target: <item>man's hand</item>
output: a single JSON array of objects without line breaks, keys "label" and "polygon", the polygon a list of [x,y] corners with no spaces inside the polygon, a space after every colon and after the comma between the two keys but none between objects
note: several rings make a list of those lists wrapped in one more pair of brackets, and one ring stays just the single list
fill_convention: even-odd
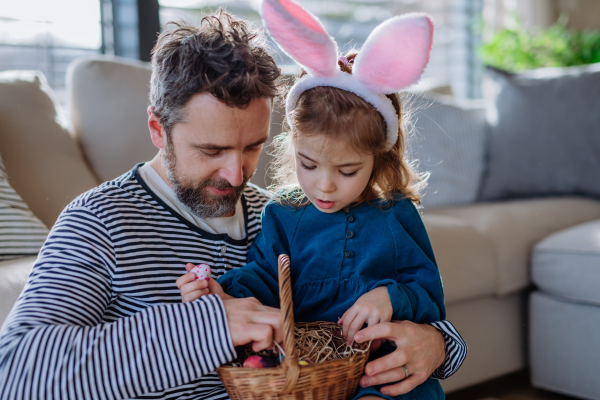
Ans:
[{"label": "man's hand", "polygon": [[252,298],[236,299],[232,298],[223,301],[225,308],[229,328],[232,341],[234,346],[238,346],[252,343],[252,350],[256,352],[274,347],[274,340],[281,344],[282,339],[280,310],[262,305],[256,298]]},{"label": "man's hand", "polygon": [[[366,375],[361,377],[360,386],[365,387],[384,384],[401,380],[399,383],[381,388],[381,392],[386,395],[393,396],[407,393],[426,380],[443,362],[446,356],[444,340],[440,332],[432,326],[405,321],[399,322],[395,321],[371,326],[360,331],[355,336],[356,343],[362,343],[378,339],[386,339],[395,343],[397,348],[394,352],[371,362],[366,365],[365,371]],[[403,365],[407,368],[410,374],[405,380],[405,372]]]},{"label": "man's hand", "polygon": [[343,325],[343,335],[349,346],[354,339],[355,334],[361,329],[366,322],[370,327],[378,323],[391,321],[393,310],[387,287],[383,286],[374,289],[360,297],[344,314],[337,323]]},{"label": "man's hand", "polygon": [[180,289],[181,296],[184,303],[194,301],[203,296],[210,294],[218,294],[222,300],[233,298],[225,293],[220,285],[214,279],[204,280],[205,279],[196,280],[196,274],[188,271],[194,268],[194,264],[188,263],[185,267],[188,273],[178,278],[176,282],[177,287]]}]

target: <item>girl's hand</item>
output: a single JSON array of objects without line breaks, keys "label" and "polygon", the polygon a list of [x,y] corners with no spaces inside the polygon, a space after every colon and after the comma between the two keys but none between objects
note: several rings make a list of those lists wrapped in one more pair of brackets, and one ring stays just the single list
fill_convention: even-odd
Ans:
[{"label": "girl's hand", "polygon": [[343,335],[349,346],[354,340],[354,335],[362,328],[365,323],[370,326],[383,322],[390,322],[393,314],[393,309],[388,291],[387,286],[381,286],[361,296],[352,307],[348,309],[337,323],[343,325]]},{"label": "girl's hand", "polygon": [[205,279],[196,280],[196,274],[189,272],[194,266],[194,264],[188,263],[185,267],[188,273],[178,278],[176,282],[177,286],[180,290],[183,303],[194,301],[208,294],[217,294],[224,300],[234,298],[226,294],[225,294],[221,286],[214,279],[204,280]]}]

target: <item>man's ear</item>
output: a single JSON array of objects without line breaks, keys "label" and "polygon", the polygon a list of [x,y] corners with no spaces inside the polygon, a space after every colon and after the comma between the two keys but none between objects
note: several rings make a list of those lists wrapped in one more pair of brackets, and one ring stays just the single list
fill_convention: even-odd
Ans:
[{"label": "man's ear", "polygon": [[148,125],[152,141],[155,146],[162,149],[166,146],[166,133],[162,127],[159,119],[154,113],[154,107],[149,106],[147,110],[148,114]]}]

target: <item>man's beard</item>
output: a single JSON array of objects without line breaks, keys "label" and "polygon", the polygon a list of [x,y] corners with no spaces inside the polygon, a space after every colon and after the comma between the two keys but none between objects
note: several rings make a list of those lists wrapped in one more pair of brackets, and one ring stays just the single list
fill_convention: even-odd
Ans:
[{"label": "man's beard", "polygon": [[[182,181],[178,176],[177,161],[170,137],[168,137],[164,155],[164,159],[166,174],[179,201],[189,208],[192,213],[201,218],[209,218],[224,217],[232,214],[251,176],[245,177],[241,185],[234,187],[225,179],[210,179],[202,181],[196,184],[188,181]],[[208,186],[223,190],[233,188],[232,192],[226,195],[212,195],[207,188]]]}]

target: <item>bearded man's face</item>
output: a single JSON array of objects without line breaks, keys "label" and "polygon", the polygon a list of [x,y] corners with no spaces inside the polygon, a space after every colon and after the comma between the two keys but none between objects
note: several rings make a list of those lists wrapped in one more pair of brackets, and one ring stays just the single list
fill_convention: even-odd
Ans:
[{"label": "bearded man's face", "polygon": [[254,173],[263,144],[268,140],[271,106],[270,101],[266,99],[254,99],[247,108],[229,107],[210,94],[201,93],[193,96],[182,110],[182,121],[175,124],[167,138],[162,157],[167,176],[179,200],[184,204],[196,215],[202,218],[212,218],[232,215],[239,199],[248,182]]},{"label": "bearded man's face", "polygon": [[[234,187],[225,179],[213,178],[206,179],[196,182],[182,178],[182,174],[178,172],[177,159],[170,137],[165,150],[165,155],[164,159],[166,172],[172,187],[180,202],[187,206],[193,214],[201,218],[210,218],[223,217],[231,215],[235,209],[237,203],[251,176],[245,176],[241,185]],[[209,187],[224,191],[229,191],[228,194],[220,195],[216,195],[207,188]]]}]

